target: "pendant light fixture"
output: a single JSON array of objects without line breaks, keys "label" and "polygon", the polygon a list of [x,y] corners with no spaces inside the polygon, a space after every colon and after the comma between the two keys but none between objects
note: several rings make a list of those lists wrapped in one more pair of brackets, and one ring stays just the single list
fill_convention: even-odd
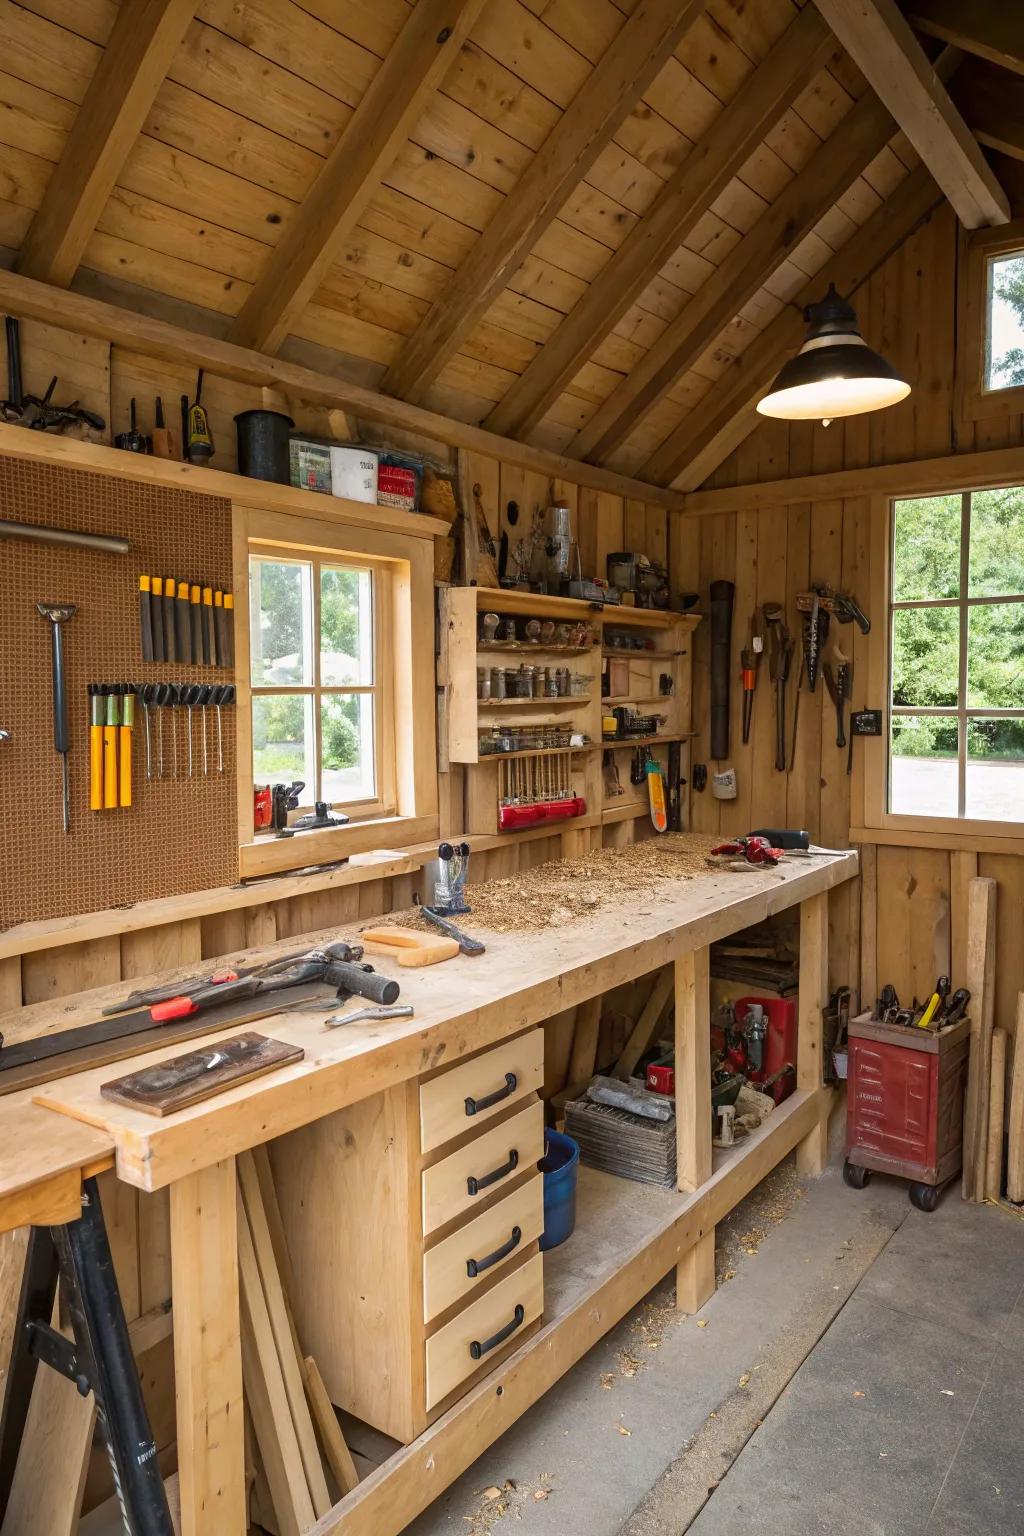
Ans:
[{"label": "pendant light fixture", "polygon": [[760,415],[787,420],[820,420],[826,427],[832,419],[851,416],[891,406],[908,397],[911,388],[890,363],[868,347],[861,336],[854,308],[830,284],[825,299],[804,309],[809,331],[798,354],[784,365],[766,395],[756,405]]}]

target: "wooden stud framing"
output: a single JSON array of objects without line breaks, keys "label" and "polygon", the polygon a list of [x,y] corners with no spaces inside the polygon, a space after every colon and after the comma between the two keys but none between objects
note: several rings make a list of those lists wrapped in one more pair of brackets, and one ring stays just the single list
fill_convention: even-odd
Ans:
[{"label": "wooden stud framing", "polygon": [[711,1078],[709,981],[710,969],[710,950],[704,947],[688,952],[675,962],[675,1028],[677,1160],[678,1187],[685,1192],[699,1189],[712,1174],[712,1138],[709,1083]]},{"label": "wooden stud framing", "polygon": [[[573,440],[572,452],[603,461],[634,430],[637,419],[648,411],[671,384],[689,370],[712,342],[757,292],[885,146],[895,129],[889,113],[869,94],[854,107],[836,136],[826,141],[707,280],[634,369],[598,409]],[[642,472],[654,482],[671,474],[676,461],[675,434],[645,464]]]},{"label": "wooden stud framing", "polygon": [[625,314],[649,282],[688,235],[817,70],[824,66],[834,43],[812,5],[801,12],[761,64],[666,183],[655,202],[593,281],[575,306],[487,418],[489,430],[521,434],[534,426]]},{"label": "wooden stud framing", "polygon": [[486,0],[425,0],[412,12],[345,130],[282,241],[278,244],[231,328],[232,341],[276,353],[297,314],[308,304],[347,237],[351,233],[447,69],[455,59]]},{"label": "wooden stud framing", "polygon": [[194,0],[125,0],[72,128],[62,157],[51,178],[16,262],[19,273],[64,287],[72,281],[88,243],[194,13]]},{"label": "wooden stud framing", "polygon": [[175,1311],[174,1343],[182,1526],[180,1536],[206,1536],[213,1530],[240,1532],[246,1529],[246,1511],[238,1263],[236,1240],[236,1168],[232,1156],[178,1180],[171,1187],[172,1280]]},{"label": "wooden stud framing", "polygon": [[703,10],[707,0],[646,0],[636,7],[530,163],[519,182],[470,251],[441,301],[433,305],[384,378],[384,390],[406,400],[420,401],[428,387],[511,278],[572,190],[581,180]]},{"label": "wooden stud framing", "polygon": [[821,14],[910,140],[967,228],[1006,223],[1010,218],[1010,202],[895,0],[814,0]]},{"label": "wooden stud framing", "polygon": [[[823,1010],[828,999],[828,895],[823,893],[802,903],[800,909],[800,933],[797,1068],[797,1088],[812,1092],[820,1086],[822,1079]],[[811,1177],[821,1174],[827,1160],[827,1121],[819,1121],[797,1148],[797,1169],[801,1175]]]}]

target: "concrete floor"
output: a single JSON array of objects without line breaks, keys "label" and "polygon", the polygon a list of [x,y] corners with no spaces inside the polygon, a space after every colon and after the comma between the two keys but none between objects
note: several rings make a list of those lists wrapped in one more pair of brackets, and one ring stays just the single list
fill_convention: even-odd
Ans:
[{"label": "concrete floor", "polygon": [[670,1284],[660,1287],[411,1527],[407,1536],[676,1536],[689,1529],[696,1536],[803,1536],[825,1531],[850,1536],[996,1536],[1024,1531],[1024,1468],[1019,1429],[1024,1396],[1024,1221],[999,1209],[965,1205],[954,1186],[931,1217],[911,1209],[904,1184],[876,1177],[863,1193],[842,1185],[839,1152],[821,1180],[803,1183],[786,1162],[718,1229],[719,1289],[696,1320],[675,1314]]}]

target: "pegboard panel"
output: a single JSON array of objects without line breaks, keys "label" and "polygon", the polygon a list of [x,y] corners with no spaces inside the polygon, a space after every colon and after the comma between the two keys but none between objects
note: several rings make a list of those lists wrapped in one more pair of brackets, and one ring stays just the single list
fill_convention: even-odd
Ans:
[{"label": "pegboard panel", "polygon": [[[216,773],[216,721],[208,711],[211,774],[201,776],[201,714],[194,714],[193,728],[200,774],[192,778],[145,778],[145,713],[138,704],[132,747],[133,804],[128,809],[89,810],[89,682],[100,681],[219,683],[231,678],[218,668],[142,662],[138,614],[138,577],[145,572],[199,581],[225,590],[231,586],[231,506],[227,500],[129,483],[98,475],[4,458],[0,460],[0,518],[127,537],[131,550],[124,556],[19,540],[0,540],[0,723],[12,736],[0,746],[0,928],[233,883],[238,879],[235,710],[223,711],[224,773]],[[71,832],[63,833],[61,763],[53,744],[50,623],[36,612],[37,601],[75,603],[78,611],[64,628],[70,727]],[[170,774],[170,710],[152,713],[155,776],[158,720],[164,731],[165,770]],[[185,773],[186,714],[178,710],[178,772]]]}]

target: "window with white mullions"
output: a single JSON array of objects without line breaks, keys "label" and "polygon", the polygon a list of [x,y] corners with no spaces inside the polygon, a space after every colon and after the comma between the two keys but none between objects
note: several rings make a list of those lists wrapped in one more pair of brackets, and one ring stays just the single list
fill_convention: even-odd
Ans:
[{"label": "window with white mullions", "polygon": [[890,617],[891,684],[889,734],[888,809],[892,814],[1002,823],[1024,823],[1024,487],[1014,487],[895,501],[892,522]]},{"label": "window with white mullions", "polygon": [[255,783],[304,781],[303,807],[319,799],[369,815],[390,808],[391,792],[382,769],[382,740],[389,706],[377,668],[385,575],[367,563],[276,553],[250,555],[250,639],[253,722],[253,768]]}]

